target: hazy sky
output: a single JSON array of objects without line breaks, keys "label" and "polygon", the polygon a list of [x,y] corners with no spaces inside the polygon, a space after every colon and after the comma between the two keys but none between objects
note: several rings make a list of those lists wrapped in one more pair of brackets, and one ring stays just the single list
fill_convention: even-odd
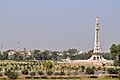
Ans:
[{"label": "hazy sky", "polygon": [[95,20],[96,16],[100,16],[101,28],[101,32],[100,36],[101,40],[101,47],[103,51],[108,51],[112,43],[120,43],[120,0],[0,0],[0,45],[3,45],[3,49],[16,49],[18,45],[17,44],[18,40],[20,43],[20,47],[22,48],[26,48],[27,50],[34,49],[40,49],[61,50],[65,50],[69,48],[77,48],[78,50],[87,51],[91,49],[93,49],[94,43]]}]

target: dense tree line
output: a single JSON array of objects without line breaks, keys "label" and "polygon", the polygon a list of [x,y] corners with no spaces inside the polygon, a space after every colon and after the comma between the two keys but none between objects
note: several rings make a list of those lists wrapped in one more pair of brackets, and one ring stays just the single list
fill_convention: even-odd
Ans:
[{"label": "dense tree line", "polygon": [[[53,60],[55,61],[68,58],[68,57],[72,60],[86,60],[90,58],[92,56],[93,50],[91,50],[87,52],[80,53],[79,50],[75,49],[69,49],[62,52],[56,51],[43,50],[45,51],[38,50],[35,50],[30,53],[32,54],[28,56],[26,51],[22,51],[23,52],[19,51],[15,51],[14,54],[10,55],[9,54],[10,51],[14,51],[13,50],[9,50],[2,52],[0,52],[0,60]],[[105,59],[110,60],[115,60],[115,63],[118,63],[114,65],[118,65],[119,63],[119,61],[118,61],[120,58],[120,44],[116,45],[117,44],[113,44],[110,49],[110,53],[103,53],[103,55],[102,55]],[[21,54],[23,53],[25,54]]]},{"label": "dense tree line", "polygon": [[91,53],[87,52],[89,53],[78,53],[80,52],[76,49],[69,49],[67,50],[62,52],[56,51],[50,51],[46,50],[42,51],[40,50],[36,50],[32,51],[30,56],[25,55],[27,53],[24,51],[24,56],[23,54],[20,53],[23,53],[23,52],[17,52],[17,50],[14,54],[10,55],[9,54],[10,51],[14,51],[12,50],[8,50],[0,53],[0,60],[56,60],[54,61],[58,60],[65,59],[68,57],[72,60],[85,60],[90,58],[91,57]]}]

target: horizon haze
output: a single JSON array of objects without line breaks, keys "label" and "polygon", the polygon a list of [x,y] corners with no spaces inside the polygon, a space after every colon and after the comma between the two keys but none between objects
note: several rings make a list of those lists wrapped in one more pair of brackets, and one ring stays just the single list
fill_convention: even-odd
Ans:
[{"label": "horizon haze", "polygon": [[2,50],[13,49],[17,49],[18,45],[18,41],[21,49],[25,48],[28,50],[38,49],[57,50],[62,51],[71,48],[75,48],[82,51],[88,51],[94,48],[94,44],[95,24],[95,18],[98,16],[100,19],[100,42],[101,48],[103,52],[108,52],[112,44],[119,44],[120,42],[120,35],[119,37],[120,31],[120,4],[119,6],[120,0],[68,0],[1,0],[0,3],[0,45],[3,46]]}]

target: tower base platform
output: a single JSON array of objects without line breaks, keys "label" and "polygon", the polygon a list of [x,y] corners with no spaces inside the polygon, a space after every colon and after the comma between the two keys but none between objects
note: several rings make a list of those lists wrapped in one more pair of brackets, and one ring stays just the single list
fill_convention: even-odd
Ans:
[{"label": "tower base platform", "polygon": [[101,56],[103,55],[91,55],[93,56],[89,59],[87,60],[89,61],[93,60],[102,61],[108,61]]}]

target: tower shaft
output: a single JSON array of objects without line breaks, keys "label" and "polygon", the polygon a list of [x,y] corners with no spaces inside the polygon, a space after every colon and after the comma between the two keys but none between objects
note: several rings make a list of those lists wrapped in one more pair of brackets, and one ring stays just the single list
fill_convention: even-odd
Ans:
[{"label": "tower shaft", "polygon": [[99,17],[96,17],[95,32],[95,38],[94,49],[93,54],[100,54],[100,42],[99,38],[100,26]]}]

